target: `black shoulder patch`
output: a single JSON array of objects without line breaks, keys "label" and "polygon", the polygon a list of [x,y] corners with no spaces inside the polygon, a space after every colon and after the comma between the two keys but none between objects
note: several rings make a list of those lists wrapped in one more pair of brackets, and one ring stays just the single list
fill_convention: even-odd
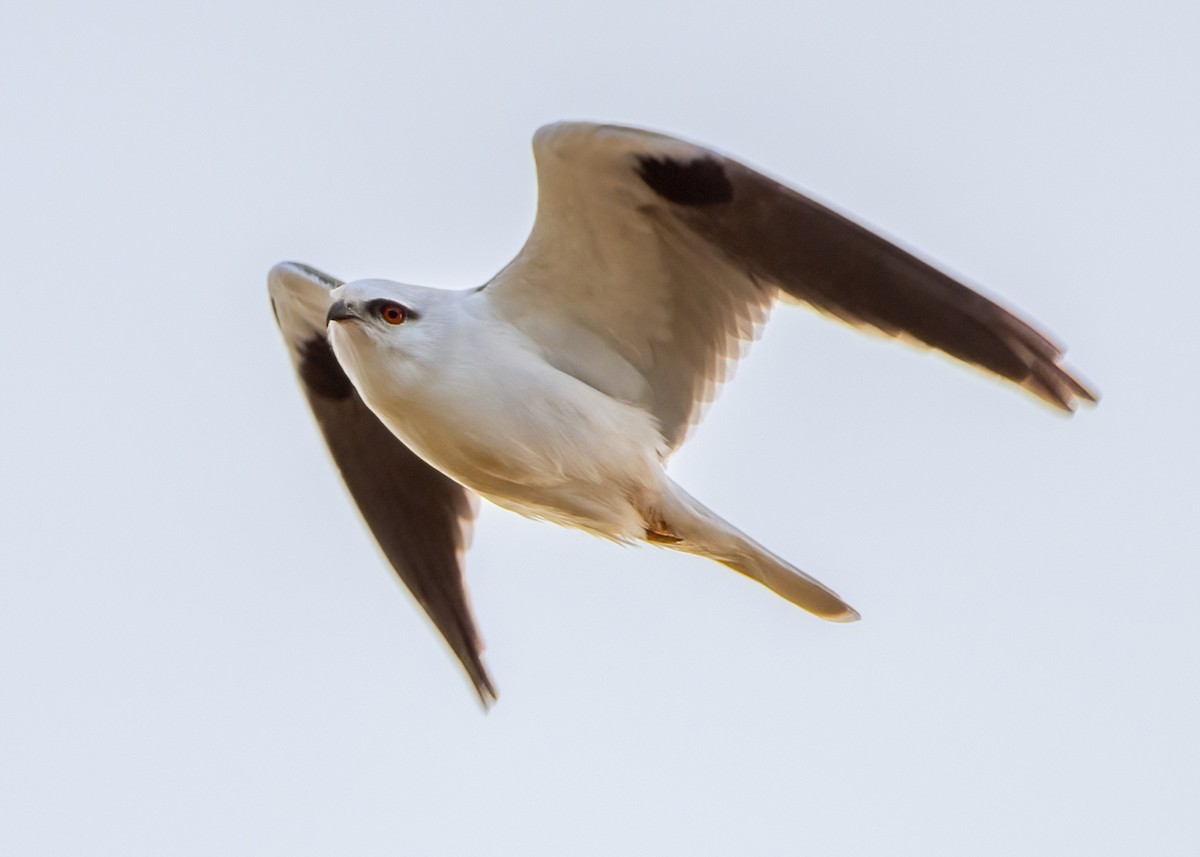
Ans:
[{"label": "black shoulder patch", "polygon": [[299,373],[304,384],[309,391],[326,399],[345,400],[354,394],[354,387],[337,360],[325,335],[317,335],[303,343],[299,364]]},{"label": "black shoulder patch", "polygon": [[733,198],[733,187],[720,161],[712,157],[701,157],[686,163],[674,159],[643,156],[638,158],[637,172],[644,182],[661,197],[678,205],[700,206],[731,202]]}]

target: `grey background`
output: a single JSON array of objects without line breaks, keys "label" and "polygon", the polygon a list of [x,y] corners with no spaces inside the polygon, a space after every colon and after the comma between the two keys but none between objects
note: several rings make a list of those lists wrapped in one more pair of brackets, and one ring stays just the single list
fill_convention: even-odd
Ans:
[{"label": "grey background", "polygon": [[[1200,24],[1195,3],[505,3],[3,3],[0,21],[0,268],[3,272],[3,417],[0,429],[0,852],[16,855],[1200,854],[1197,524],[1196,242],[1200,224]],[[329,465],[268,312],[264,272],[278,259],[301,259],[345,278],[377,276],[457,288],[482,283],[519,249],[536,198],[527,139],[540,123],[570,117],[621,121],[671,131],[714,145],[818,195],[1015,305],[1071,346],[1070,361],[1105,394],[1101,406],[1067,421],[1015,390],[929,354],[852,332],[800,308],[783,307],[671,471],[691,492],[846,596],[865,616],[857,626],[824,625],[715,564],[651,549],[629,550],[485,507],[469,562],[469,582],[502,699],[486,716],[426,620],[387,572]]]}]

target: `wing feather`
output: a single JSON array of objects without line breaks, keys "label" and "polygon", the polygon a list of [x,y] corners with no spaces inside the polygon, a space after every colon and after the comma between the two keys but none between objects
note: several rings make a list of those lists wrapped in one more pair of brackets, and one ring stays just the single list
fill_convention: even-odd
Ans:
[{"label": "wing feather", "polygon": [[1032,326],[998,304],[903,249],[827,207],[730,159],[721,159],[733,190],[730,200],[718,210],[678,212],[695,231],[720,248],[749,271],[771,281],[793,297],[854,324],[869,326],[890,335],[910,338],[1011,380],[1058,407],[1072,411],[1076,398],[1094,402],[1096,397],[1060,364],[1064,351]]},{"label": "wing feather", "polygon": [[309,403],[344,482],[393,569],[431,619],[462,664],[485,707],[496,698],[496,691],[481,659],[482,645],[470,611],[463,576],[463,557],[469,541],[476,503],[471,493],[424,462],[395,437],[365,405],[335,357],[326,337],[325,324],[329,290],[342,284],[337,279],[298,263],[283,263],[272,269],[269,279],[272,304]]},{"label": "wing feather", "polygon": [[1033,327],[993,301],[835,211],[731,159],[694,144],[652,132],[610,125],[562,123],[541,129],[533,138],[539,185],[538,213],[529,240],[513,262],[488,285],[492,301],[505,317],[543,347],[546,360],[614,397],[644,406],[656,416],[669,447],[677,448],[729,373],[746,343],[756,337],[776,298],[784,293],[845,321],[929,346],[1010,380],[1058,407],[1071,411],[1078,400],[1094,401],[1096,396],[1061,365],[1062,350]]}]

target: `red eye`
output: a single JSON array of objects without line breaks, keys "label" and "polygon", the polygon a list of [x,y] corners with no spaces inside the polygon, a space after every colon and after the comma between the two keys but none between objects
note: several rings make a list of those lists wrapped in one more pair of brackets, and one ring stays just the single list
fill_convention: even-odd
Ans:
[{"label": "red eye", "polygon": [[394,303],[388,303],[381,307],[380,311],[380,315],[383,320],[392,325],[401,325],[406,319],[406,311],[401,305]]}]

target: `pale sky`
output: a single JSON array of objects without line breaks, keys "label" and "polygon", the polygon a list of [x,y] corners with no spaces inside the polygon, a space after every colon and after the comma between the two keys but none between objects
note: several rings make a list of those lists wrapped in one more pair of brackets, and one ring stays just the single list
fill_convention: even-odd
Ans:
[{"label": "pale sky", "polygon": [[[659,3],[55,3],[0,0],[0,264],[7,298],[0,482],[0,853],[15,855],[761,855],[1191,855],[1200,854],[1200,485],[1196,251],[1200,227],[1200,15],[1196,3]],[[616,121],[669,131],[715,146],[822,198],[1002,298],[1069,346],[1068,362],[1103,393],[1102,405],[1066,420],[1019,391],[931,354],[846,329],[799,307],[783,307],[670,471],[695,496],[845,596],[865,617],[853,626],[826,625],[718,565],[665,551],[628,549],[484,507],[467,573],[500,702],[484,715],[451,655],[381,559],[330,464],[267,308],[265,273],[276,260],[300,259],[347,279],[375,276],[456,288],[481,284],[520,248],[536,200],[529,137],[539,124],[567,117]]]}]

